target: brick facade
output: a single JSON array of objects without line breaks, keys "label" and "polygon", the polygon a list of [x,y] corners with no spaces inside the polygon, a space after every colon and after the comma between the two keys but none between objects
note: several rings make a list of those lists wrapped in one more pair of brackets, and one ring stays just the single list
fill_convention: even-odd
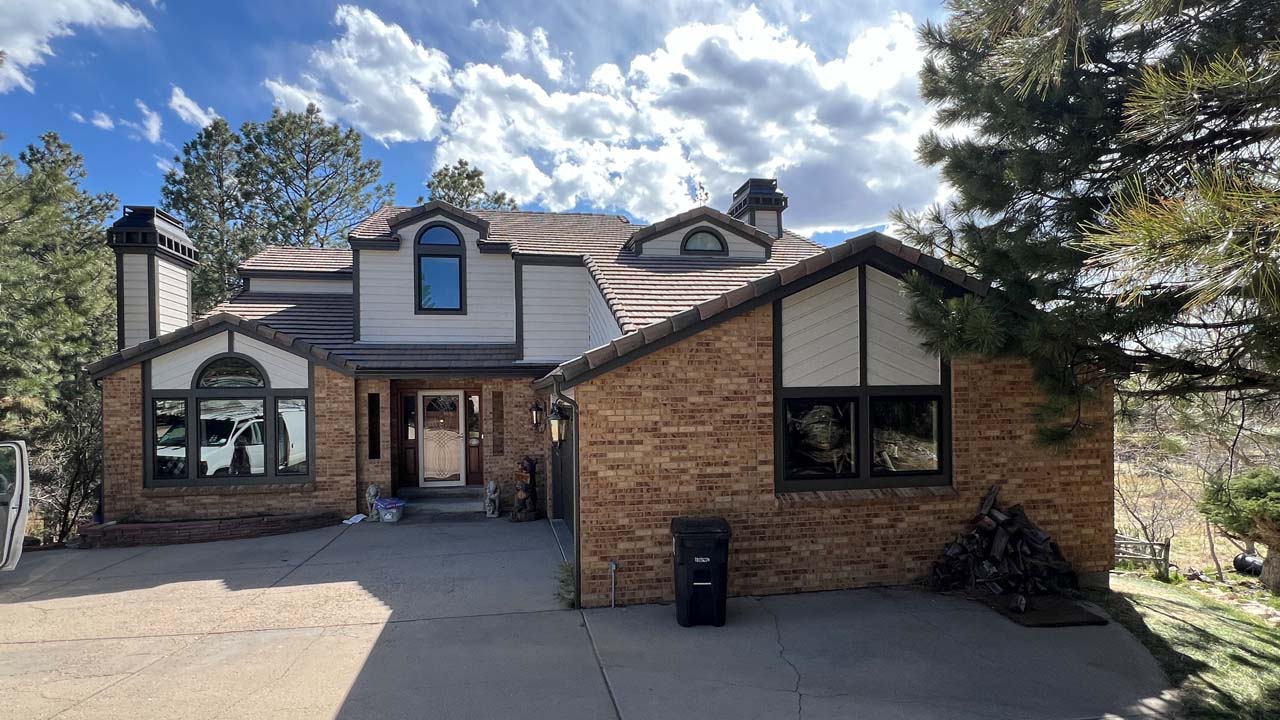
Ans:
[{"label": "brick facade", "polygon": [[356,511],[355,379],[317,364],[314,373],[314,415],[316,420],[315,445],[312,455],[315,468],[314,481],[301,484],[251,485],[211,485],[191,487],[143,488],[143,401],[141,364],[137,364],[103,377],[104,508],[106,521],[144,521],[206,519],[306,512],[331,512],[348,515]]},{"label": "brick facade", "polygon": [[[392,427],[391,414],[393,399],[391,393],[391,380],[358,380],[356,384],[356,432],[357,496],[361,512],[365,512],[364,501],[366,489],[370,483],[378,484],[383,494],[390,494],[393,456],[391,442]],[[370,458],[370,424],[368,410],[368,398],[370,393],[377,393],[380,397],[380,437],[378,458]]]},{"label": "brick facade", "polygon": [[1015,360],[963,360],[953,366],[953,487],[775,495],[773,469],[772,309],[765,305],[575,387],[580,409],[580,476],[582,601],[586,607],[609,604],[609,559],[618,561],[618,602],[633,603],[672,600],[670,519],[682,515],[722,515],[731,523],[730,593],[736,595],[781,593],[912,582],[923,575],[945,542],[965,527],[987,487],[999,483],[1005,503],[1023,502],[1032,518],[1052,534],[1079,571],[1095,574],[1110,567],[1113,526],[1111,402],[1087,408],[1092,432],[1065,449],[1046,448],[1036,443],[1034,416],[1042,397],[1025,363]]}]

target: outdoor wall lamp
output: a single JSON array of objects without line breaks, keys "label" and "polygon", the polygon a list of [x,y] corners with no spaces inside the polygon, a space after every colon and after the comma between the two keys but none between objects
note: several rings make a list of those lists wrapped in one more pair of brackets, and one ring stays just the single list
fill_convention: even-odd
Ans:
[{"label": "outdoor wall lamp", "polygon": [[571,411],[568,407],[558,403],[554,403],[548,415],[548,420],[551,432],[551,439],[554,444],[558,444],[567,439],[569,432],[569,425],[571,421]]},{"label": "outdoor wall lamp", "polygon": [[533,429],[540,432],[544,427],[544,409],[540,401],[535,400],[529,409],[531,414],[531,420]]}]

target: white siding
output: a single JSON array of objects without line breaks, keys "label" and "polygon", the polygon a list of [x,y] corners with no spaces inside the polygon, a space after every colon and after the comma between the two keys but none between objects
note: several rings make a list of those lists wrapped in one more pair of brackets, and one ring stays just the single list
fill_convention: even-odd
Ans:
[{"label": "white siding", "polygon": [[362,342],[483,343],[512,343],[515,339],[514,267],[512,258],[505,254],[480,254],[475,244],[477,232],[457,226],[466,248],[466,315],[415,314],[414,236],[419,225],[405,227],[400,231],[404,240],[399,251],[360,250],[360,329]]},{"label": "white siding", "polygon": [[122,256],[123,269],[122,276],[118,281],[123,283],[123,302],[120,310],[124,319],[124,345],[128,347],[143,342],[151,337],[149,323],[149,300],[150,294],[148,268],[151,258],[150,254],[128,253]]},{"label": "white siding", "polygon": [[852,386],[860,384],[859,311],[858,272],[852,270],[784,298],[782,302],[782,376],[784,387],[804,387]]},{"label": "white siding", "polygon": [[646,255],[664,256],[679,255],[684,237],[698,228],[705,227],[715,231],[725,239],[730,257],[765,260],[767,252],[765,247],[743,237],[732,234],[713,224],[705,222],[681,228],[673,232],[657,236],[642,243],[641,254]]},{"label": "white siding", "polygon": [[300,356],[237,332],[234,341],[234,351],[248,356],[260,363],[269,376],[269,383],[274,388],[307,388],[309,383],[308,361]]},{"label": "white siding", "polygon": [[530,362],[560,362],[576,356],[589,347],[588,286],[593,284],[584,268],[528,265],[522,268],[523,308],[523,332],[524,360]]},{"label": "white siding", "polygon": [[353,285],[352,280],[314,279],[280,278],[264,278],[256,277],[249,280],[250,290],[255,293],[323,293],[346,294],[352,293]]},{"label": "white siding", "polygon": [[755,226],[760,230],[774,237],[778,237],[779,213],[771,210],[757,210],[755,213]]},{"label": "white siding", "polygon": [[168,333],[190,324],[189,308],[190,288],[190,275],[184,268],[157,256],[156,260],[157,302],[157,322],[158,334]]},{"label": "white siding", "polygon": [[868,324],[868,380],[870,385],[931,385],[940,383],[940,367],[938,358],[927,352],[921,345],[921,337],[908,325],[907,314],[910,300],[902,294],[901,281],[868,266],[867,272]]},{"label": "white siding", "polygon": [[187,389],[191,387],[194,373],[201,364],[210,357],[228,351],[228,333],[219,333],[153,358],[151,362],[151,385],[153,389]]},{"label": "white siding", "polygon": [[588,349],[598,347],[622,335],[622,332],[613,314],[595,282],[588,277],[586,281],[588,298],[587,305],[588,331]]}]

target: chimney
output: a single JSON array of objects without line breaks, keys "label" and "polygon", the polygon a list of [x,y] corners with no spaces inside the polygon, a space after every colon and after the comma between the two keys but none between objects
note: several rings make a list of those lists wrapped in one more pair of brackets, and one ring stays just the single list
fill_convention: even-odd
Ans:
[{"label": "chimney", "polygon": [[777,189],[777,179],[767,178],[750,178],[733,194],[731,206],[728,215],[747,223],[776,238],[780,238],[783,232],[782,213],[788,206],[788,197]]},{"label": "chimney", "polygon": [[191,324],[191,272],[198,260],[198,254],[178,219],[156,207],[126,205],[122,216],[107,230],[107,243],[116,252],[117,345],[122,349]]}]

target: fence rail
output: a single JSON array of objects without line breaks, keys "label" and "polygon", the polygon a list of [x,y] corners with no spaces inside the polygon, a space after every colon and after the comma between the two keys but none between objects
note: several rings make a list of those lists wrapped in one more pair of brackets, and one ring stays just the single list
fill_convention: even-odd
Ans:
[{"label": "fence rail", "polygon": [[1115,551],[1114,556],[1117,561],[1121,560],[1142,563],[1152,566],[1161,578],[1165,579],[1169,578],[1171,538],[1163,542],[1152,542],[1116,533],[1115,538]]}]

